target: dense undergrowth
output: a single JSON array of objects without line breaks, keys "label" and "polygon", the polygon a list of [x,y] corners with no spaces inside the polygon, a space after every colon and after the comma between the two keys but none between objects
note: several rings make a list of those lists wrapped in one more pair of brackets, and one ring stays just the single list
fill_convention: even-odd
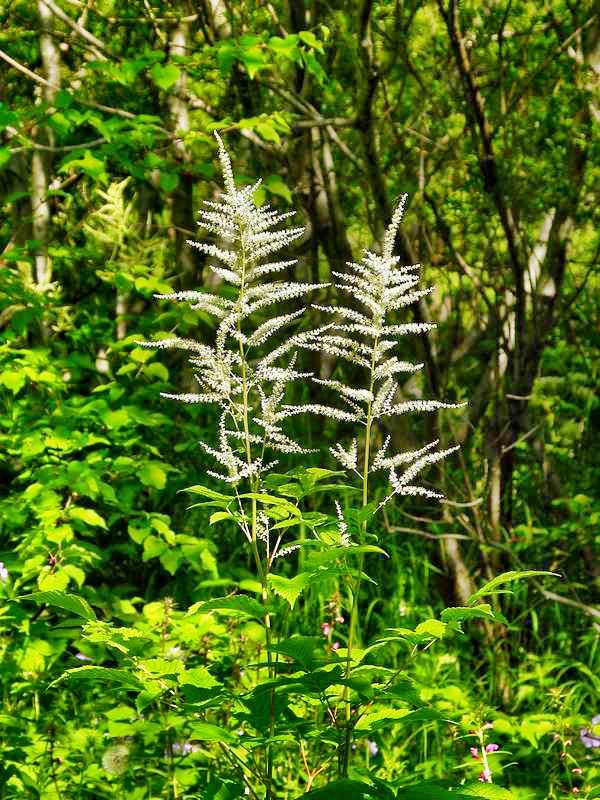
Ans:
[{"label": "dense undergrowth", "polygon": [[[598,578],[599,478],[597,210],[597,18],[590,4],[548,3],[360,3],[360,12],[338,3],[183,4],[166,2],[89,4],[0,2],[0,204],[0,799],[5,800],[308,798],[462,800],[472,797],[529,800],[600,797],[600,711]],[[281,257],[299,259],[280,275],[314,286],[307,298],[279,299],[275,314],[305,312],[290,321],[299,349],[285,403],[347,409],[342,386],[363,392],[348,399],[370,405],[363,363],[330,336],[337,306],[358,313],[360,298],[333,286],[366,246],[380,253],[403,192],[410,191],[405,220],[393,244],[401,266],[422,260],[420,288],[432,282],[437,289],[408,308],[394,308],[388,323],[437,331],[400,337],[398,360],[425,364],[422,372],[403,374],[386,403],[437,400],[468,406],[386,419],[373,435],[371,458],[391,439],[383,459],[440,440],[439,449],[462,448],[427,467],[417,491],[389,493],[389,468],[360,476],[368,434],[350,415],[288,414],[282,452],[266,475],[244,451],[223,447],[223,421],[214,407],[160,397],[200,391],[184,350],[157,351],[143,343],[176,337],[212,345],[219,328],[208,308],[155,301],[154,295],[197,289],[219,298],[216,309],[242,308],[239,291],[213,270],[215,253],[184,247],[203,201],[215,202],[220,184],[215,128],[234,152],[238,190],[251,185],[251,174],[266,177],[251,197],[283,213],[298,208],[294,223],[307,229]],[[260,435],[242,384],[234,421],[241,441]],[[247,347],[242,324],[229,330],[235,346]],[[278,533],[286,556],[270,559]]]}]

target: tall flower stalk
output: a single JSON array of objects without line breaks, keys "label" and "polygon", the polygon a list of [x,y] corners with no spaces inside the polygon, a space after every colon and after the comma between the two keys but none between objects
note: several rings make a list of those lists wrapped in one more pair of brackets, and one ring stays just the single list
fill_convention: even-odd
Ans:
[{"label": "tall flower stalk", "polygon": [[[389,453],[391,436],[387,434],[379,450],[375,445],[380,428],[395,417],[412,412],[428,412],[464,405],[431,400],[398,401],[399,387],[397,376],[416,372],[425,366],[398,359],[394,351],[403,336],[423,333],[437,327],[430,323],[395,323],[389,317],[430,293],[434,287],[417,290],[419,264],[401,266],[399,257],[393,255],[394,244],[408,195],[403,195],[385,232],[381,254],[365,250],[359,263],[348,262],[349,272],[334,272],[337,289],[351,295],[359,308],[315,305],[317,309],[336,316],[337,322],[330,328],[319,331],[304,345],[310,349],[319,350],[363,368],[364,381],[362,386],[348,386],[340,379],[314,379],[318,383],[333,389],[347,406],[335,412],[347,415],[358,425],[364,426],[364,453],[360,460],[357,438],[346,448],[339,442],[330,450],[336,460],[359,479],[362,492],[362,507],[366,508],[371,502],[369,478],[374,473],[387,469],[391,490],[379,507],[395,496],[421,496],[433,499],[443,498],[441,494],[414,483],[415,478],[428,466],[445,458],[459,448],[436,449],[440,441],[436,440],[417,450],[393,454]],[[345,711],[344,738],[339,752],[338,769],[341,776],[347,776],[352,735],[352,714],[348,681],[350,675],[358,625],[359,603],[364,556],[360,554],[357,580],[353,587],[346,660],[343,700]],[[368,530],[365,518],[361,525],[363,541]],[[309,404],[304,410],[316,410]]]},{"label": "tall flower stalk", "polygon": [[[225,187],[218,202],[205,201],[198,224],[215,237],[216,241],[187,242],[211,258],[210,269],[232,288],[228,296],[199,290],[175,292],[156,296],[161,299],[186,303],[215,317],[218,322],[214,344],[206,344],[187,339],[173,338],[143,343],[148,347],[186,350],[200,391],[175,394],[166,393],[162,396],[187,403],[212,403],[219,408],[218,441],[215,446],[201,441],[202,448],[213,458],[220,469],[207,473],[232,487],[237,501],[237,510],[228,516],[234,519],[250,544],[262,588],[262,600],[267,605],[269,598],[268,573],[275,559],[290,552],[281,535],[271,542],[268,516],[259,510],[257,501],[263,488],[263,477],[278,461],[268,459],[268,453],[305,454],[311,452],[289,436],[282,428],[283,421],[297,412],[296,407],[284,403],[288,384],[311,375],[295,370],[295,350],[313,332],[292,334],[277,346],[269,349],[274,335],[298,321],[304,309],[262,317],[266,311],[327,285],[268,279],[294,265],[296,260],[269,260],[270,255],[296,241],[305,232],[302,227],[277,227],[296,212],[279,213],[265,205],[257,207],[252,199],[260,183],[237,190],[230,159],[219,135],[215,134]],[[264,618],[269,676],[273,678],[270,617],[267,611]],[[267,799],[272,796],[272,747],[266,744],[266,775]],[[274,698],[271,692],[271,739],[274,731]]]}]

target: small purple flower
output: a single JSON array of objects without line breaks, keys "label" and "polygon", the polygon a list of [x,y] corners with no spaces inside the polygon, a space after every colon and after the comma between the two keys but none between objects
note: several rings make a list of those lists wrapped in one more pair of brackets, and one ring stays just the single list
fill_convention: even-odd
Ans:
[{"label": "small purple flower", "polygon": [[[600,747],[600,736],[596,735],[596,733],[587,728],[580,728],[580,739],[585,748],[593,748]],[[600,725],[600,714],[592,717],[591,724],[592,728],[595,726]]]},{"label": "small purple flower", "polygon": [[377,744],[375,741],[367,740],[368,749],[371,756],[374,757],[378,755],[379,749]]},{"label": "small purple flower", "polygon": [[486,753],[491,753],[495,752],[499,750],[499,745],[494,743],[491,743],[485,746]]},{"label": "small purple flower", "polygon": [[8,581],[9,577],[9,573],[3,562],[0,562],[0,582],[4,583]]},{"label": "small purple flower", "polygon": [[340,642],[338,641],[336,641],[332,643],[331,647],[333,651],[334,651],[338,650],[341,646]]},{"label": "small purple flower", "polygon": [[492,783],[492,775],[491,771],[487,768],[486,768],[480,773],[479,777],[479,781],[481,782],[488,783]]},{"label": "small purple flower", "polygon": [[75,653],[75,658],[81,661],[92,661],[92,658],[89,657],[80,652]]},{"label": "small purple flower", "polygon": [[478,747],[471,747],[470,749],[470,753],[473,758],[477,760],[479,760],[480,756]]},{"label": "small purple flower", "polygon": [[333,629],[332,625],[328,622],[323,622],[321,625],[322,632],[324,637],[328,637],[331,633]]},{"label": "small purple flower", "polygon": [[192,753],[200,751],[199,745],[194,744],[188,741],[185,742],[174,742],[171,747],[172,751],[174,755],[178,755],[185,756]]}]

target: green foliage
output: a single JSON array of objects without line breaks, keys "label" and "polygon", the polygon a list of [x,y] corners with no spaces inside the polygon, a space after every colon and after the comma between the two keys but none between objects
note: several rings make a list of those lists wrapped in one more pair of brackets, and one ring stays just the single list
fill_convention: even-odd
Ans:
[{"label": "green foliage", "polygon": [[[267,752],[273,755],[272,797],[412,800],[599,798],[598,748],[584,746],[584,731],[597,738],[600,688],[597,639],[598,455],[598,233],[597,18],[591,3],[456,3],[457,20],[476,91],[460,71],[444,2],[342,4],[210,3],[31,3],[1,5],[0,138],[0,769],[1,800],[95,800],[99,798],[227,800],[268,795]],[[427,478],[451,500],[441,509],[415,498],[390,502],[375,515],[386,494],[381,473],[373,474],[371,502],[361,509],[361,492],[328,456],[328,448],[352,435],[346,423],[297,417],[290,422],[297,440],[322,452],[298,462],[282,457],[259,492],[221,490],[206,474],[209,462],[197,442],[215,440],[216,418],[202,406],[175,407],[158,393],[195,390],[195,377],[181,358],[151,352],[139,342],[174,336],[212,342],[215,322],[200,309],[156,311],[153,294],[203,287],[228,298],[184,240],[196,234],[195,213],[203,199],[214,200],[215,158],[212,130],[220,130],[235,154],[242,185],[263,174],[255,199],[283,212],[295,207],[307,228],[296,273],[301,280],[335,283],[332,273],[378,241],[402,191],[411,198],[397,246],[403,263],[420,262],[439,288],[399,321],[441,321],[429,344],[417,337],[399,347],[398,356],[426,361],[425,375],[403,383],[402,398],[470,399],[464,416],[393,421],[386,430],[394,447],[462,439],[461,454]],[[264,583],[237,526],[254,503],[297,550],[275,562]],[[298,368],[358,386],[357,370],[304,352]],[[487,755],[494,784],[480,782],[482,746],[497,744]],[[300,381],[290,402],[307,402],[319,389]],[[352,546],[344,548],[333,501],[338,500]],[[298,330],[324,323],[322,312],[310,307]],[[339,752],[350,744],[349,777],[340,780]],[[330,286],[326,302],[342,302]]]}]

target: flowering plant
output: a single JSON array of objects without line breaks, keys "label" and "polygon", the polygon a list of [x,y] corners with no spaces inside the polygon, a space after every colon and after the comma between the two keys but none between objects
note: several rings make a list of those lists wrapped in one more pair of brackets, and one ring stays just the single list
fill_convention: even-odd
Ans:
[{"label": "flowering plant", "polygon": [[[384,730],[415,720],[449,722],[424,699],[406,671],[404,658],[391,666],[382,653],[407,643],[414,653],[458,632],[467,621],[506,622],[498,610],[481,600],[505,583],[537,572],[510,572],[494,578],[471,597],[466,607],[446,609],[438,619],[426,619],[414,629],[394,628],[374,643],[361,642],[359,618],[368,555],[386,556],[375,535],[373,519],[382,506],[401,496],[441,499],[441,493],[414,482],[425,469],[452,454],[456,447],[438,449],[438,439],[411,451],[392,452],[390,421],[403,414],[461,407],[462,403],[402,399],[398,376],[418,371],[423,365],[403,361],[394,352],[400,337],[425,333],[434,326],[427,323],[397,323],[391,316],[432,290],[416,289],[418,265],[402,266],[392,252],[407,198],[403,196],[385,233],[380,252],[366,250],[360,262],[349,264],[349,272],[335,272],[336,288],[353,298],[347,305],[315,303],[315,307],[332,319],[312,330],[300,309],[288,308],[288,302],[324,290],[328,284],[294,282],[289,275],[294,259],[270,260],[273,254],[302,237],[303,227],[279,227],[291,216],[253,203],[258,183],[238,190],[227,151],[215,135],[226,189],[218,201],[206,200],[199,223],[215,240],[189,243],[207,256],[211,271],[223,282],[221,291],[190,290],[162,293],[158,298],[188,304],[217,320],[213,344],[171,336],[143,343],[146,348],[186,351],[198,387],[162,396],[189,404],[212,404],[218,408],[217,443],[203,441],[200,446],[218,467],[207,471],[212,485],[192,485],[187,491],[200,500],[192,506],[211,509],[209,524],[226,523],[238,527],[251,552],[258,582],[246,581],[235,594],[201,600],[186,611],[185,624],[205,635],[217,619],[227,619],[230,632],[241,618],[258,626],[259,658],[230,679],[207,645],[192,664],[182,664],[181,653],[142,660],[138,632],[98,621],[85,601],[72,595],[35,597],[85,616],[84,641],[111,643],[124,660],[118,669],[87,664],[67,671],[64,677],[119,681],[127,691],[136,692],[139,713],[153,703],[185,715],[166,751],[171,759],[219,752],[253,798],[290,797],[287,754],[298,747],[306,770],[304,797],[409,798],[394,775],[383,780],[369,766],[380,757],[379,737]],[[349,444],[338,441],[329,450],[343,470],[302,465],[280,473],[278,457],[306,459],[316,452],[285,429],[287,419],[303,414],[329,417],[357,428]],[[305,635],[287,635],[289,618],[303,596],[320,590],[331,595],[327,620]],[[350,364],[357,374],[350,384],[341,370],[320,378],[299,366],[307,350]],[[335,394],[342,403],[294,402],[293,388],[300,382]],[[124,743],[106,756],[112,771],[125,769],[130,749]],[[374,491],[372,476],[386,470],[390,485],[382,499]],[[493,780],[487,757],[494,745],[481,746],[476,754],[483,759],[482,783]],[[447,787],[427,785],[427,798],[457,798]],[[319,494],[324,511],[309,510],[306,499]],[[462,785],[461,796],[483,795]],[[165,618],[173,619],[173,609],[165,603]],[[296,574],[288,567],[298,555]],[[292,556],[281,570],[283,556]]]}]

